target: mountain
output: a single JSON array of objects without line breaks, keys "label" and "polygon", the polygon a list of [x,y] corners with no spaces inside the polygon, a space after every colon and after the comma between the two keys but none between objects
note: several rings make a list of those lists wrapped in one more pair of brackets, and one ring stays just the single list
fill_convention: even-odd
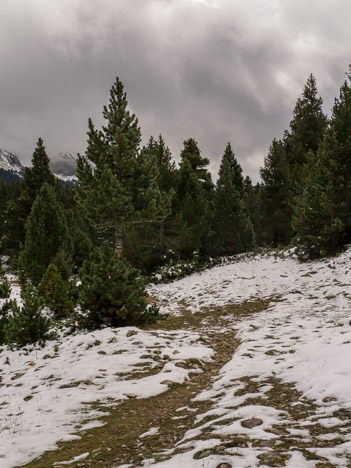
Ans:
[{"label": "mountain", "polygon": [[[50,163],[50,167],[55,176],[64,184],[74,185],[77,180],[75,173],[77,158],[77,154],[61,152]],[[17,156],[6,150],[0,149],[0,179],[2,179],[6,182],[11,182],[18,178],[23,179],[25,168],[22,164]]]},{"label": "mountain", "polygon": [[75,173],[76,172],[77,154],[75,153],[60,152],[50,163],[50,167],[52,171],[58,179],[64,182],[76,182],[77,179]]},{"label": "mountain", "polygon": [[6,150],[0,149],[0,179],[2,179],[6,182],[11,182],[17,178],[22,179],[24,174],[24,167],[21,163],[18,157]]}]

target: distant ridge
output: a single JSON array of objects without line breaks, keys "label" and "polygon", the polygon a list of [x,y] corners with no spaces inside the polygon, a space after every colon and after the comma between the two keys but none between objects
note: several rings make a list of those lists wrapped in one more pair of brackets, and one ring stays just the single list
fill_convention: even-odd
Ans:
[{"label": "distant ridge", "polygon": [[[50,168],[56,177],[65,184],[73,185],[77,182],[76,172],[77,154],[75,153],[60,152],[50,163]],[[10,152],[4,149],[0,149],[0,179],[2,179],[8,183],[16,179],[23,179],[25,168],[22,164],[17,156]]]}]

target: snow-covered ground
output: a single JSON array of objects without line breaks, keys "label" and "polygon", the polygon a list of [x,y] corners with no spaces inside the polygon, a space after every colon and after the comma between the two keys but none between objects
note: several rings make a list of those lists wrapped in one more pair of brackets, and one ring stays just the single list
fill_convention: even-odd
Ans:
[{"label": "snow-covered ground", "polygon": [[[187,467],[216,467],[221,463],[230,463],[234,468],[258,466],[259,458],[267,449],[250,446],[233,449],[233,454],[218,455],[214,454],[195,460],[193,456],[220,444],[217,439],[201,440],[201,433],[210,431],[215,436],[244,436],[252,440],[267,440],[279,437],[271,429],[275,426],[290,427],[290,437],[299,436],[305,445],[312,438],[309,429],[315,429],[316,424],[333,429],[327,434],[319,435],[320,439],[342,437],[343,443],[333,448],[310,447],[311,452],[323,457],[336,467],[351,466],[344,456],[351,456],[350,412],[345,421],[332,416],[341,409],[351,411],[351,249],[342,255],[332,260],[302,264],[291,258],[260,257],[207,271],[168,285],[156,286],[155,291],[160,299],[170,304],[166,307],[176,313],[178,303],[185,304],[193,310],[263,297],[273,297],[272,301],[267,311],[255,315],[231,326],[236,328],[241,344],[230,362],[223,367],[213,386],[197,396],[194,400],[210,400],[214,403],[211,411],[200,416],[198,421],[208,416],[217,417],[188,432],[178,446],[183,448],[190,447],[188,452],[171,457],[168,461],[151,465],[158,468]],[[311,401],[316,407],[312,414],[294,428],[288,413],[274,408],[269,396],[272,386],[266,383],[273,379],[277,381],[293,384],[301,394],[300,399],[292,404],[304,405]],[[307,460],[297,448],[288,452],[286,466],[299,468],[316,466],[317,461]],[[244,392],[245,382],[251,381],[257,384],[258,390],[253,394]],[[260,420],[253,428],[243,427],[242,423],[253,418]],[[245,400],[254,398],[266,403],[258,405],[245,404]],[[232,325],[229,317],[227,327]]]},{"label": "snow-covered ground", "polygon": [[[301,442],[310,451],[336,467],[348,467],[347,456],[351,456],[350,418],[342,418],[342,411],[351,411],[351,249],[332,260],[302,264],[290,257],[261,256],[218,267],[169,284],[153,286],[149,292],[160,300],[162,313],[180,314],[184,307],[194,312],[220,306],[263,298],[271,299],[268,309],[239,320],[229,314],[225,319],[225,328],[234,328],[241,343],[231,360],[223,367],[211,386],[195,397],[194,401],[206,400],[212,402],[212,409],[197,416],[196,423],[168,453],[169,459],[159,463],[146,459],[144,465],[166,468],[183,467],[215,468],[222,463],[224,467],[246,468],[265,465],[263,457],[276,450],[273,445],[282,436]],[[188,378],[190,370],[176,366],[177,362],[192,358],[209,361],[214,353],[191,331],[144,331],[129,327],[117,330],[107,329],[91,333],[65,337],[39,348],[17,351],[1,350],[0,359],[0,468],[8,468],[26,462],[55,445],[57,441],[80,437],[75,432],[99,423],[95,420],[99,415],[85,403],[99,400],[115,405],[118,400],[129,398],[145,398],[166,391],[169,382],[181,382]],[[316,467],[319,460],[310,459],[302,448],[289,446],[286,450],[286,466],[290,468]],[[286,409],[276,405],[272,393],[277,382],[296,390],[296,400],[290,402],[288,392]],[[230,440],[239,436],[245,443],[218,450],[220,438]],[[328,448],[322,441],[340,437],[342,442]],[[152,428],[142,436],[143,440],[157,432],[157,428]],[[298,420],[292,416],[301,407],[307,411],[300,411]],[[325,429],[316,435],[316,425]],[[144,377],[139,374],[143,369],[149,374]]]}]

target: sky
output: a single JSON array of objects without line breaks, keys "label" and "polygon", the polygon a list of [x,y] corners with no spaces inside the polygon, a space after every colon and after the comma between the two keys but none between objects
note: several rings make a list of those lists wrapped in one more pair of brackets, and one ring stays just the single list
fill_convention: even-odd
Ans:
[{"label": "sky", "polygon": [[209,158],[211,173],[216,174],[226,143],[230,142],[245,174],[258,182],[260,169],[273,138],[280,138],[289,125],[293,109],[310,73],[314,73],[320,95],[324,98],[324,111],[329,113],[346,75],[351,57],[351,2],[347,0],[49,0],[0,0],[0,147],[17,155],[23,163],[29,164],[38,137],[42,137],[51,158],[61,151],[85,153],[89,116],[98,128],[103,124],[102,109],[108,101],[109,91],[117,75],[123,81],[128,98],[129,109],[138,116],[145,144],[151,135],[157,136],[161,133],[177,161],[184,140],[191,137],[197,140],[203,156]]}]

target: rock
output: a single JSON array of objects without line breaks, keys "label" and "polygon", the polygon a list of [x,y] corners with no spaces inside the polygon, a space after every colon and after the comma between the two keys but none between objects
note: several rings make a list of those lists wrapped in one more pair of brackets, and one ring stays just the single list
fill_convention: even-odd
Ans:
[{"label": "rock", "polygon": [[175,382],[168,380],[164,380],[166,381],[162,381],[161,384],[168,385],[173,385],[174,383]]},{"label": "rock", "polygon": [[246,428],[250,428],[250,429],[254,427],[259,426],[263,424],[263,422],[261,419],[257,418],[250,418],[252,419],[248,419],[241,422],[242,427]]},{"label": "rock", "polygon": [[130,399],[134,399],[138,396],[136,394],[128,393],[126,393],[125,396]]},{"label": "rock", "polygon": [[193,457],[195,459],[201,459],[212,455],[214,451],[206,449],[196,453],[195,454]]},{"label": "rock", "polygon": [[232,468],[232,465],[230,463],[224,462],[226,463],[222,463],[218,464],[216,468]]},{"label": "rock", "polygon": [[286,466],[286,462],[290,457],[289,453],[283,452],[273,452],[275,451],[259,455],[258,458],[260,460],[260,464],[269,465],[267,466],[274,467],[282,467]]},{"label": "rock", "polygon": [[137,333],[137,331],[133,330],[129,330],[126,335],[126,337],[130,337],[136,335]]}]

